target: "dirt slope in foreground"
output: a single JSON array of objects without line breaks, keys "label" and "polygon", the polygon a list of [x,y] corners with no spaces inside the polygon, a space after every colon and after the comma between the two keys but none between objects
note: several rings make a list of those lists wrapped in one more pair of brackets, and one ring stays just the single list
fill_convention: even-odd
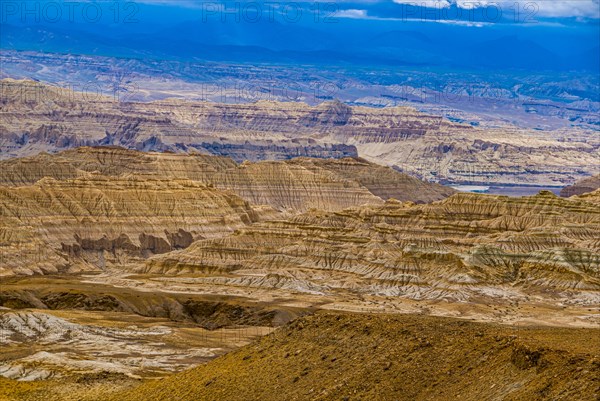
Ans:
[{"label": "dirt slope in foreground", "polygon": [[320,313],[298,320],[252,345],[247,346],[204,365],[156,382],[147,383],[112,398],[121,401],[154,400],[381,400],[568,400],[597,400],[600,393],[600,331],[587,329],[540,328],[517,328],[434,317]]}]

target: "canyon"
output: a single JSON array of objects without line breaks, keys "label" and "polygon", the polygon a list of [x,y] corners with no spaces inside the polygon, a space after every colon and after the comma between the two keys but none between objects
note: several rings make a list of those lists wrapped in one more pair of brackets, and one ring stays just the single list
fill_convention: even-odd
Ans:
[{"label": "canyon", "polygon": [[[0,381],[21,399],[36,399],[42,391],[60,399],[135,399],[171,374],[199,365],[220,366],[232,351],[253,349],[260,336],[297,330],[291,325],[327,311],[363,321],[365,315],[428,315],[422,330],[430,330],[447,318],[511,327],[542,327],[555,339],[553,326],[573,330],[594,330],[600,323],[600,242],[600,189],[563,199],[545,190],[534,196],[515,197],[462,193],[356,157],[336,159],[295,158],[277,161],[236,162],[233,158],[197,153],[145,152],[114,146],[77,148],[0,161],[0,341],[6,351],[0,364]],[[595,368],[591,355],[581,357],[581,362]],[[273,343],[270,355],[279,355],[281,344]],[[204,381],[184,372],[184,380]],[[354,344],[355,335],[347,332],[349,344]]]},{"label": "canyon", "polygon": [[[1,101],[0,228],[0,399],[37,400],[44,394],[58,400],[135,400],[175,393],[181,399],[269,399],[274,374],[293,399],[344,399],[359,391],[367,400],[401,392],[409,399],[444,399],[467,387],[468,399],[542,397],[594,399],[600,344],[594,342],[600,322],[600,199],[596,173],[599,143],[585,130],[545,132],[484,128],[455,123],[405,107],[370,109],[333,101],[312,107],[298,103],[261,102],[237,105],[165,100],[147,103],[122,103],[26,81],[3,80]],[[565,186],[560,197],[549,191],[518,197],[458,192],[442,183],[530,185]],[[369,352],[376,349],[378,357],[365,362],[370,372],[368,389],[345,371]],[[262,387],[246,385],[251,370],[260,370]],[[468,385],[475,375],[485,377],[486,391]],[[485,369],[475,369],[469,359],[491,361]],[[550,380],[557,375],[575,377],[573,381]],[[416,361],[426,361],[437,368],[426,369]],[[569,344],[586,341],[588,350]],[[475,345],[465,355],[467,338]],[[315,347],[324,337],[333,342]]]},{"label": "canyon", "polygon": [[320,3],[274,4],[143,0],[139,2],[13,2],[2,6],[0,45],[0,401],[523,401],[599,401],[600,395],[600,107],[598,0],[536,4],[446,1],[411,3],[405,0]]},{"label": "canyon", "polygon": [[4,117],[0,125],[0,157],[5,158],[34,155],[42,151],[53,152],[79,146],[115,145],[145,151],[197,152],[228,156],[239,162],[303,157],[336,158],[359,156],[370,161],[387,165],[420,178],[441,183],[556,186],[570,185],[578,179],[598,173],[597,167],[600,163],[600,141],[594,129],[577,128],[540,131],[507,125],[481,128],[416,111],[410,107],[372,108],[348,105],[336,100],[311,106],[301,103],[260,100],[254,103],[228,104],[167,99],[150,102],[123,102],[94,93],[76,92],[36,82],[5,79],[1,81],[0,106]]}]

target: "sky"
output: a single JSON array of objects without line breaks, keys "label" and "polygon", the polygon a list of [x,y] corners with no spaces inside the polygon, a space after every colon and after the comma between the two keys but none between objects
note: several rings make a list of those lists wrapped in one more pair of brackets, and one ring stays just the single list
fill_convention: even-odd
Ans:
[{"label": "sky", "polygon": [[184,58],[257,62],[368,63],[391,65],[416,65],[470,68],[588,70],[597,71],[600,66],[600,0],[539,1],[391,0],[283,1],[247,1],[149,0],[122,1],[80,0],[76,1],[48,0],[4,1],[0,3],[1,48],[29,50],[166,58]]},{"label": "sky", "polygon": [[[459,0],[338,0],[334,1],[306,2],[300,1],[286,3],[306,9],[314,9],[315,4],[327,5],[330,12],[341,18],[372,19],[390,19],[413,18],[428,20],[467,21],[475,19],[488,22],[511,22],[515,23],[534,22],[551,19],[577,19],[578,23],[600,18],[600,9],[599,0],[569,0],[565,1],[553,0],[519,1]],[[175,0],[139,0],[138,2],[146,4],[176,6],[186,8],[211,8],[217,5],[234,8],[236,4],[251,5],[259,5],[265,10],[270,6],[275,8],[287,2],[225,1]]]}]

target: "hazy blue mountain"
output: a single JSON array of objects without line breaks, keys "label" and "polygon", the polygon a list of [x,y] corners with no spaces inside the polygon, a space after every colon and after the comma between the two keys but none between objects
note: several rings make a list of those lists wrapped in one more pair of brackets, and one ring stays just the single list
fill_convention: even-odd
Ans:
[{"label": "hazy blue mountain", "polygon": [[[597,19],[564,17],[542,20],[527,24],[511,21],[508,8],[498,21],[491,24],[480,10],[474,14],[471,21],[442,14],[433,20],[414,14],[419,8],[384,1],[336,3],[336,12],[314,12],[315,3],[294,3],[304,8],[301,19],[291,22],[276,12],[271,15],[264,10],[260,17],[254,20],[251,15],[221,15],[215,12],[207,13],[202,2],[178,2],[151,4],[150,0],[135,3],[134,12],[123,10],[115,17],[112,2],[92,3],[104,9],[103,19],[96,23],[79,17],[72,21],[62,18],[55,22],[23,18],[16,14],[2,17],[0,45],[3,49],[40,50],[63,53],[101,54],[109,56],[142,57],[165,59],[264,62],[278,62],[335,64],[406,65],[476,69],[521,69],[527,71],[560,71],[583,70],[596,72],[600,67],[598,52],[600,30]],[[458,11],[453,1],[448,13]],[[114,3],[127,8],[127,3]],[[230,8],[236,3],[227,3]]]}]

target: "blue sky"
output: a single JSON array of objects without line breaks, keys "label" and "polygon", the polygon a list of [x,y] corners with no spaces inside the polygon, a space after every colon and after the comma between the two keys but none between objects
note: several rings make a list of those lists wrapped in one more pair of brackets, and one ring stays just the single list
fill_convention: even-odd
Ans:
[{"label": "blue sky", "polygon": [[508,22],[539,21],[551,19],[576,19],[581,22],[600,18],[600,6],[598,0],[569,0],[565,1],[553,0],[529,1],[451,0],[342,0],[313,2],[299,1],[295,2],[275,1],[258,2],[254,1],[213,1],[191,0],[138,0],[139,3],[190,8],[199,8],[206,7],[210,4],[220,3],[227,7],[232,8],[237,4],[261,4],[264,10],[270,5],[275,8],[279,5],[294,3],[308,9],[316,3],[332,5],[338,17],[343,18],[370,19],[387,19],[410,18],[436,20],[470,20],[476,18],[489,22],[507,21]]},{"label": "blue sky", "polygon": [[129,1],[92,1],[31,0],[27,2],[2,2],[0,10],[3,29],[1,47],[26,50],[128,55],[223,60],[258,62],[281,62],[368,63],[392,65],[445,66],[482,69],[497,68],[579,70],[600,68],[600,9],[599,0],[542,1],[392,0],[345,0],[312,2],[256,1],[141,0]]}]

